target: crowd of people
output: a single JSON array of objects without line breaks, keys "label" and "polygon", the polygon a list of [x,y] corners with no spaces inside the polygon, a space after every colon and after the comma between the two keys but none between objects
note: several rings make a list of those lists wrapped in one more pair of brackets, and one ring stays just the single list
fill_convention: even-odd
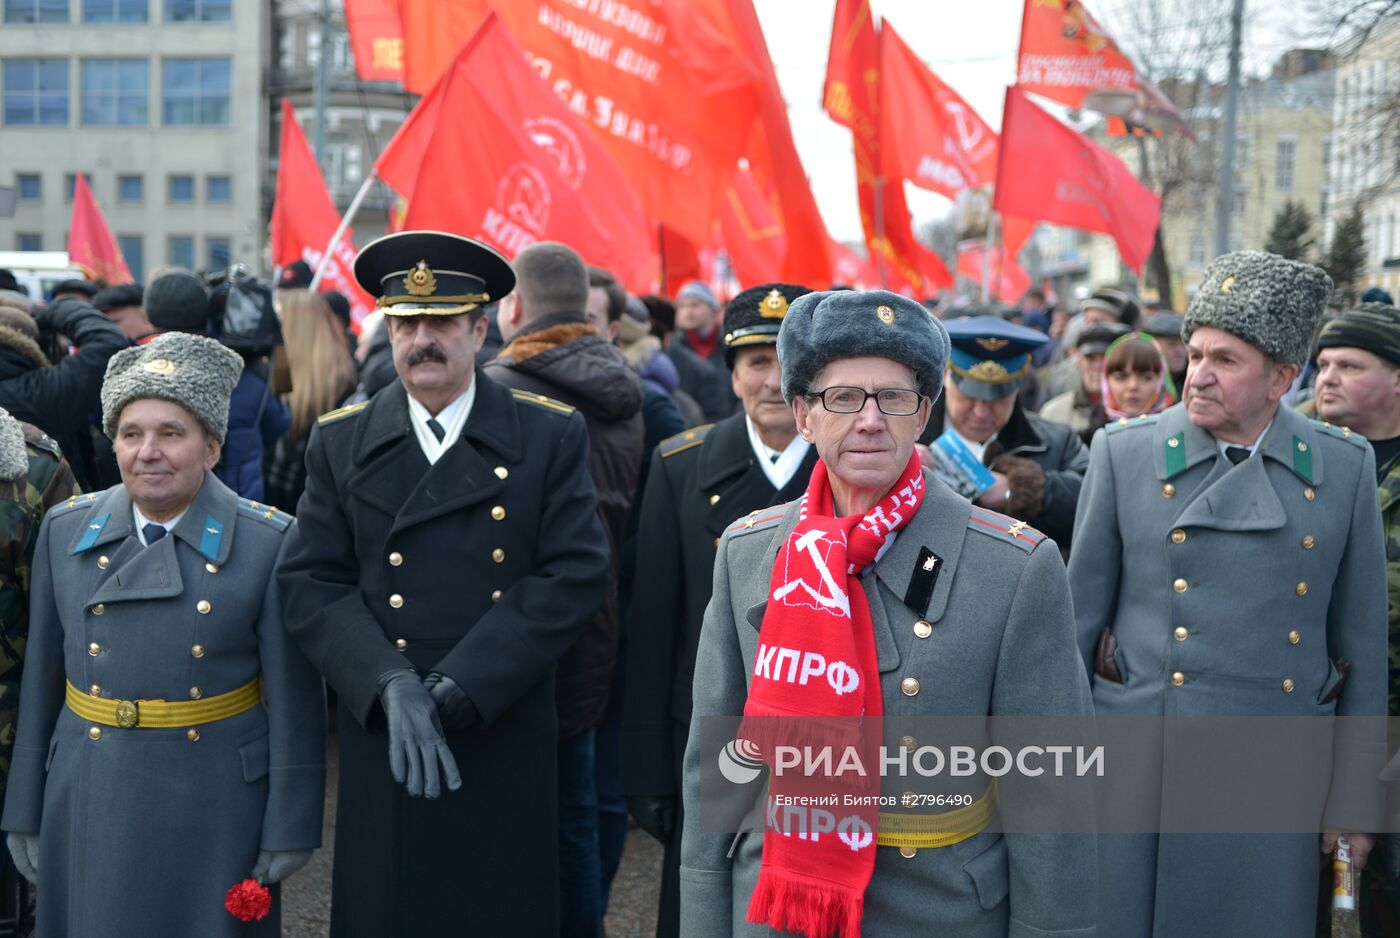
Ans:
[{"label": "crowd of people", "polygon": [[[1330,308],[1331,282],[1318,268],[1254,251],[1218,257],[1183,316],[1111,287],[1053,304],[1036,289],[1016,308],[940,308],[888,292],[783,283],[755,285],[723,303],[699,280],[667,296],[635,296],[565,244],[536,243],[510,261],[470,238],[406,231],[366,245],[354,270],[377,309],[355,322],[345,296],[312,290],[312,269],[297,262],[266,283],[238,268],[208,276],[166,268],[141,285],[65,281],[41,298],[0,277],[0,746],[11,869],[35,885],[37,935],[278,935],[278,886],[320,848],[327,727],[338,739],[339,774],[330,933],[336,937],[449,934],[599,936],[631,823],[664,844],[656,935],[837,934],[1312,936],[1320,931],[1339,836],[1360,868],[1363,935],[1400,934],[1400,845],[1384,801],[1385,735],[1339,733],[1315,834],[1002,834],[990,777],[974,776],[960,829],[898,834],[882,810],[862,845],[779,830],[717,834],[694,822],[712,753],[701,740],[702,718],[962,716],[1400,716],[1400,309],[1377,290],[1355,308]],[[226,892],[248,878],[270,888],[267,916],[242,922]],[[807,661],[847,666],[849,678],[807,681]],[[780,647],[794,670],[765,665]]]}]

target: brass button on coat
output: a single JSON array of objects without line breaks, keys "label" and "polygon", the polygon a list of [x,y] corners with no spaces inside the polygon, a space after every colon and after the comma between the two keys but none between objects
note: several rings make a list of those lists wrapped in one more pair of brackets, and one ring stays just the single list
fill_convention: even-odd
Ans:
[{"label": "brass button on coat", "polygon": [[1313,535],[1307,535],[1302,538],[1301,545],[1304,549],[1312,549],[1315,545],[1315,539]]},{"label": "brass button on coat", "polygon": [[902,857],[906,858],[906,859],[915,857],[918,849],[910,847],[901,847],[899,851]]},{"label": "brass button on coat", "polygon": [[500,590],[494,590],[491,594],[491,598],[493,602],[497,602],[500,600],[502,593]]},{"label": "brass button on coat", "polygon": [[397,567],[403,564],[403,555],[399,552],[395,551],[388,554],[388,563],[392,566]]},{"label": "brass button on coat", "polygon": [[101,651],[101,646],[95,642],[88,645],[88,655],[95,657],[99,655]]},{"label": "brass button on coat", "polygon": [[931,636],[932,630],[932,625],[925,620],[918,620],[914,625],[913,629],[915,636],[921,639],[925,639]]},{"label": "brass button on coat", "polygon": [[100,740],[102,736],[102,729],[98,726],[89,726],[88,735],[91,740]]},{"label": "brass button on coat", "polygon": [[1182,686],[1185,681],[1185,676],[1180,670],[1172,673],[1170,680],[1173,686]]},{"label": "brass button on coat", "polygon": [[712,506],[716,504],[721,500],[721,496],[718,494],[713,494],[709,496],[709,504]]},{"label": "brass button on coat", "polygon": [[1170,535],[1171,541],[1175,544],[1182,544],[1186,539],[1186,532],[1182,529],[1178,528],[1173,530]]},{"label": "brass button on coat", "polygon": [[1162,487],[1162,495],[1166,498],[1170,498],[1174,496],[1175,492],[1175,486],[1171,483],[1165,483]]},{"label": "brass button on coat", "polygon": [[92,607],[92,613],[97,616],[102,616],[105,612],[105,604],[99,603]]},{"label": "brass button on coat", "polygon": [[211,603],[207,600],[201,600],[196,604],[197,611],[201,614],[208,614],[212,609]]},{"label": "brass button on coat", "polygon": [[503,506],[496,505],[492,508],[490,513],[493,520],[500,521],[504,520],[506,516],[506,512]]},{"label": "brass button on coat", "polygon": [[1309,590],[1306,581],[1300,581],[1295,588],[1296,594],[1300,597],[1305,596]]},{"label": "brass button on coat", "polygon": [[1177,578],[1173,583],[1173,589],[1178,593],[1185,593],[1188,589],[1188,582],[1183,578]]},{"label": "brass button on coat", "polygon": [[1187,628],[1183,626],[1179,626],[1174,629],[1173,636],[1178,641],[1185,641],[1188,637],[1189,633]]},{"label": "brass button on coat", "polygon": [[110,560],[106,555],[98,557],[97,564],[99,568],[104,570],[108,568],[110,564]]},{"label": "brass button on coat", "polygon": [[397,650],[402,652],[408,647],[408,643],[406,639],[400,638],[394,641],[394,643]]},{"label": "brass button on coat", "polygon": [[1305,499],[1310,502],[1315,500],[1315,492],[1313,488],[1309,486],[1304,488],[1303,494]]},{"label": "brass button on coat", "polygon": [[901,683],[901,691],[906,696],[914,696],[918,694],[920,689],[920,682],[915,678],[910,677],[904,679]]},{"label": "brass button on coat", "polygon": [[205,647],[200,644],[194,644],[191,649],[191,656],[197,659],[205,657]]},{"label": "brass button on coat", "polygon": [[1287,636],[1287,639],[1290,644],[1296,645],[1300,642],[1301,638],[1299,631],[1295,629],[1290,631]]},{"label": "brass button on coat", "polygon": [[500,548],[497,548],[492,551],[492,560],[498,564],[503,562],[505,558],[505,554],[504,550]]},{"label": "brass button on coat", "polygon": [[220,568],[215,564],[211,562],[206,562],[205,567],[206,571],[211,574],[217,574]]},{"label": "brass button on coat", "polygon": [[395,593],[390,596],[388,601],[391,607],[396,609],[401,608],[404,604],[404,598],[399,594]]},{"label": "brass button on coat", "polygon": [[1285,679],[1282,683],[1282,689],[1284,693],[1289,693],[1293,692],[1295,685],[1294,681],[1291,679]]},{"label": "brass button on coat", "polygon": [[189,693],[190,699],[197,700],[202,697],[202,689],[196,686],[190,688]]},{"label": "brass button on coat", "polygon": [[200,738],[200,731],[196,728],[190,728],[187,732],[187,739],[191,742],[198,742]]},{"label": "brass button on coat", "polygon": [[509,474],[507,468],[503,466],[497,466],[494,471],[494,474],[501,480],[505,480]]}]

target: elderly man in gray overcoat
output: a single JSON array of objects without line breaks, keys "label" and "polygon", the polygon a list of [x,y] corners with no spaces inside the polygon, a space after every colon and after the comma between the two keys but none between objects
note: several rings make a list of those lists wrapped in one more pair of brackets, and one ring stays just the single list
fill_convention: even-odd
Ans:
[{"label": "elderly man in gray overcoat", "polygon": [[[1182,403],[1156,415],[1113,423],[1098,432],[1079,506],[1069,570],[1081,652],[1090,672],[1098,716],[1369,717],[1384,715],[1386,698],[1386,583],[1373,454],[1363,438],[1347,429],[1314,422],[1279,404],[1303,363],[1332,284],[1319,268],[1254,250],[1223,255],[1212,264],[1183,321],[1190,362]],[[1146,936],[1311,936],[1315,926],[1319,862],[1344,832],[1361,866],[1380,822],[1376,777],[1384,760],[1384,738],[1350,722],[1337,726],[1330,767],[1323,753],[1320,791],[1303,818],[1322,834],[1280,833],[1189,833],[1100,833],[1100,874],[1100,932],[1119,938]],[[1156,760],[1164,805],[1189,777],[1210,770],[1182,764],[1170,719]],[[1157,803],[1158,779],[1134,795]],[[1301,787],[1303,772],[1293,772],[1282,783]],[[1227,792],[1237,776],[1217,779]]]},{"label": "elderly man in gray overcoat", "polygon": [[30,596],[30,625],[16,741],[2,823],[20,872],[38,884],[37,935],[274,936],[281,932],[276,887],[267,917],[244,923],[224,908],[226,892],[248,877],[273,885],[304,865],[320,842],[324,781],[324,699],[321,681],[283,630],[274,572],[291,517],[236,496],[212,474],[227,429],[229,398],[243,366],[240,357],[209,338],[170,333],[110,359],[102,391],[104,430],[112,439],[123,482],[103,492],[73,497],[46,515],[36,545]]},{"label": "elderly man in gray overcoat", "polygon": [[[763,833],[716,833],[702,780],[716,759],[706,728],[743,713],[744,725],[782,714],[829,724],[832,718],[882,719],[887,752],[920,748],[908,718],[1005,715],[1089,715],[1088,685],[1075,651],[1067,582],[1057,545],[1024,523],[973,505],[920,467],[913,447],[941,390],[950,347],[946,330],[918,304],[891,292],[810,293],[792,302],[778,338],[783,394],[794,409],[798,430],[821,455],[803,499],[751,514],[727,529],[718,546],[713,593],[702,627],[694,677],[693,721],[684,762],[685,825],[680,863],[682,936],[765,935],[777,931],[826,936],[946,934],[969,938],[1091,935],[1096,916],[1093,829],[1064,833],[1000,832],[996,788],[981,771],[965,781],[977,798],[954,810],[881,811],[848,823],[856,835],[812,837],[767,818]],[[812,661],[830,662],[825,678],[807,679]],[[804,663],[800,679],[781,655]],[[909,782],[885,779],[888,790]]]}]

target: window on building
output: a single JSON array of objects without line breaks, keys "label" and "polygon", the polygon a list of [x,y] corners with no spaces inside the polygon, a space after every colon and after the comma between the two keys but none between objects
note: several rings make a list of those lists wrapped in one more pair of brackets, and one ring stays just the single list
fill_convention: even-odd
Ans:
[{"label": "window on building", "polygon": [[1324,188],[1320,193],[1319,202],[1319,218],[1326,219],[1329,206],[1329,192]]},{"label": "window on building", "polygon": [[227,58],[210,58],[188,59],[167,58],[163,62],[163,123],[168,126],[226,126],[230,123],[231,105],[231,60]]},{"label": "window on building", "polygon": [[89,23],[144,23],[148,21],[148,0],[83,0],[83,21]]},{"label": "window on building", "polygon": [[18,194],[18,199],[24,201],[33,201],[42,199],[42,178],[40,174],[34,173],[21,173],[16,175]]},{"label": "window on building", "polygon": [[144,278],[144,259],[143,240],[140,235],[117,235],[118,247],[134,279],[139,282]]},{"label": "window on building", "polygon": [[1232,216],[1242,216],[1246,213],[1247,207],[1247,191],[1241,187],[1237,187],[1234,191],[1232,199],[1231,210]]},{"label": "window on building", "polygon": [[206,202],[211,203],[227,203],[232,201],[232,186],[231,177],[226,175],[211,175],[206,178]]},{"label": "window on building", "polygon": [[149,62],[144,59],[84,59],[81,63],[81,123],[90,126],[146,126],[149,119]]},{"label": "window on building", "polygon": [[62,126],[68,123],[69,70],[68,60],[59,58],[15,58],[4,61],[4,123],[8,125],[29,126]]},{"label": "window on building", "polygon": [[141,202],[144,198],[144,176],[137,174],[118,176],[118,200],[124,202]]},{"label": "window on building", "polygon": [[190,269],[194,269],[194,237],[182,236],[172,236],[168,238],[167,251],[167,264]]},{"label": "window on building", "polygon": [[1247,136],[1239,136],[1236,142],[1233,167],[1234,175],[1237,180],[1244,178],[1247,174],[1251,156],[1251,139]]},{"label": "window on building", "polygon": [[1207,261],[1207,240],[1205,234],[1196,234],[1191,237],[1189,252],[1189,266],[1194,270],[1204,269]]},{"label": "window on building", "polygon": [[[74,196],[76,181],[76,174],[69,173],[65,175],[65,200],[71,202]],[[90,190],[92,187],[93,178],[91,172],[84,172],[84,176]]]},{"label": "window on building", "polygon": [[1325,177],[1331,175],[1332,141],[1330,137],[1323,137],[1321,148],[1321,161],[1323,172]]},{"label": "window on building", "polygon": [[164,0],[165,20],[171,22],[227,22],[231,20],[232,0]]},{"label": "window on building", "polygon": [[38,233],[32,233],[20,232],[16,234],[16,249],[20,251],[38,251],[42,250],[42,236]]},{"label": "window on building", "polygon": [[176,204],[192,203],[194,199],[194,177],[189,175],[170,175],[168,179],[168,202]]},{"label": "window on building", "polygon": [[1280,138],[1277,142],[1276,157],[1275,189],[1281,192],[1292,192],[1294,185],[1296,158],[1296,140],[1292,138]]},{"label": "window on building", "polygon": [[209,269],[218,270],[229,267],[232,262],[230,238],[224,237],[208,236],[206,240],[206,247]]},{"label": "window on building", "polygon": [[333,190],[357,187],[362,180],[362,149],[358,143],[332,142],[327,144],[326,169],[326,178],[329,185]]},{"label": "window on building", "polygon": [[65,23],[69,22],[68,0],[4,0],[4,20],[8,23]]}]

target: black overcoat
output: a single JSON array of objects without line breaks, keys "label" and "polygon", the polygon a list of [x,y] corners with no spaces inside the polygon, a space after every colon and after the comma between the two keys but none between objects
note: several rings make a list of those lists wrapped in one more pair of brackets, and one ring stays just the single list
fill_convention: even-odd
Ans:
[{"label": "black overcoat", "polygon": [[[331,932],[337,938],[386,938],[444,934],[551,934],[556,926],[557,870],[555,664],[603,601],[608,559],[587,464],[586,431],[582,417],[564,404],[502,387],[476,370],[476,399],[458,442],[430,467],[409,424],[406,391],[397,380],[367,403],[324,416],[309,438],[306,491],[298,507],[299,532],[281,572],[288,628],[339,696],[340,772]],[[405,667],[445,673],[459,684],[483,717],[479,727],[447,735],[464,784],[435,802],[409,798],[391,778],[376,679],[388,670]]]}]

